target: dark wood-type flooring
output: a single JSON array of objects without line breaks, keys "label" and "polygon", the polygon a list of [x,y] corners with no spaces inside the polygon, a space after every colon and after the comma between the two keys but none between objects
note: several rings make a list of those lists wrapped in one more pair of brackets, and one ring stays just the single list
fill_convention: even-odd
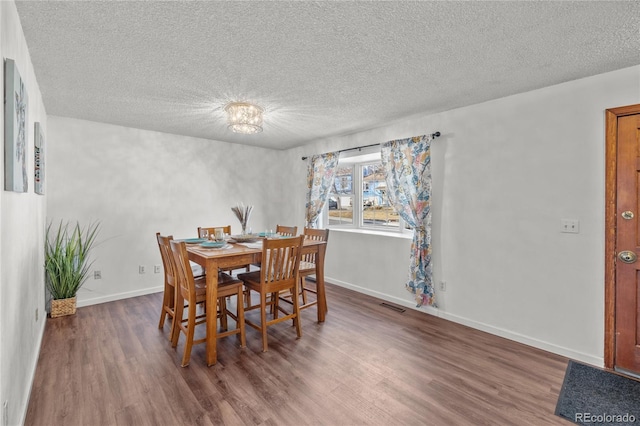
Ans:
[{"label": "dark wood-type flooring", "polygon": [[162,331],[157,328],[162,297],[160,293],[81,308],[75,316],[47,320],[25,424],[46,426],[153,425],[569,425],[553,414],[567,363],[565,358],[409,309],[402,313],[381,306],[381,300],[327,284],[329,312],[325,324],[317,324],[315,307],[302,313],[302,337],[299,341],[290,322],[269,327],[269,352],[262,353],[259,332],[247,326],[247,348],[240,350],[236,336],[219,340],[218,364],[206,368],[204,345],[194,346],[190,367],[180,368],[184,335],[175,351],[168,341],[169,323]]}]

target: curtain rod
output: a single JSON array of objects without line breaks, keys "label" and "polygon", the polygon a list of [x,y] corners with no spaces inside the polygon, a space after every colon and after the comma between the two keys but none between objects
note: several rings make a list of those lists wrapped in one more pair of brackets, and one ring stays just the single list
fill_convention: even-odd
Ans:
[{"label": "curtain rod", "polygon": [[[355,150],[360,150],[364,148],[381,145],[378,142],[377,144],[373,144],[356,147],[352,148],[344,149],[337,151],[339,153]],[[438,131],[435,132],[431,134],[432,138],[436,138],[440,136],[442,134]],[[301,158],[303,161],[308,159],[310,157],[305,156]]]}]

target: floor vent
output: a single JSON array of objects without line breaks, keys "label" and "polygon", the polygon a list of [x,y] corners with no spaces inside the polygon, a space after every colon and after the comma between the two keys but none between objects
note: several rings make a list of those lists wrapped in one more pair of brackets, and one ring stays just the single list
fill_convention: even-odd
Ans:
[{"label": "floor vent", "polygon": [[401,308],[401,307],[389,304],[385,302],[379,304],[384,307],[400,313],[404,313],[405,311],[405,309]]}]

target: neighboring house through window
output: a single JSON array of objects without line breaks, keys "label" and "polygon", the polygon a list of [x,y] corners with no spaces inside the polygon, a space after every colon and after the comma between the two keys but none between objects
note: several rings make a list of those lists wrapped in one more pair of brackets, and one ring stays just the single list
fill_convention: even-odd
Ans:
[{"label": "neighboring house through window", "polygon": [[323,217],[324,224],[331,228],[344,228],[367,229],[399,233],[412,231],[405,228],[404,222],[389,204],[386,194],[386,185],[384,171],[381,163],[379,146],[367,153],[358,152],[350,156],[346,153],[342,153]]}]

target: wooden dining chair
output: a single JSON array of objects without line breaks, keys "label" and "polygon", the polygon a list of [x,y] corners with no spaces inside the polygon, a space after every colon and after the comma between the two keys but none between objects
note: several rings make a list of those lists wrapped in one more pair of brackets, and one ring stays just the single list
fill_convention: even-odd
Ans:
[{"label": "wooden dining chair", "polygon": [[[293,237],[297,235],[297,226],[290,226],[276,225],[276,232],[277,236],[289,237]],[[248,290],[245,293],[246,304],[248,305],[250,302],[250,296]],[[277,306],[277,300],[275,303],[271,303],[271,308],[270,312],[273,313],[274,311],[274,307]],[[254,262],[253,266],[259,268],[260,264]],[[276,298],[279,296],[279,293],[274,293],[273,297]],[[283,293],[287,293],[285,290]],[[246,270],[249,272],[249,269]]]},{"label": "wooden dining chair", "polygon": [[281,236],[283,236],[292,237],[297,235],[297,226],[289,226],[277,225],[276,228],[276,233]]},{"label": "wooden dining chair", "polygon": [[[317,289],[309,287],[306,282],[307,277],[316,273],[316,253],[314,252],[303,254],[300,263],[299,271],[300,281],[298,289],[299,291],[299,296],[302,300],[300,307],[301,310],[318,304],[317,295]],[[329,229],[315,229],[305,227],[303,233],[305,240],[323,241],[327,243],[329,234]],[[291,293],[280,293],[280,300],[292,303]],[[308,293],[315,294],[315,298],[308,298]]]},{"label": "wooden dining chair", "polygon": [[[263,352],[268,351],[267,332],[267,327],[287,320],[292,319],[296,328],[298,338],[302,336],[299,315],[299,307],[298,298],[294,298],[290,312],[279,306],[274,310],[272,319],[267,321],[267,305],[277,304],[277,297],[272,297],[282,290],[288,290],[293,294],[297,294],[299,264],[301,255],[300,254],[304,236],[283,239],[275,238],[268,238],[263,240],[263,247],[261,259],[261,270],[248,273],[239,274],[238,278],[242,280],[249,294],[249,301],[251,301],[250,291],[258,292],[260,299],[259,304],[246,306],[245,311],[260,309],[260,324],[245,320],[248,325],[260,331],[262,336]],[[279,317],[279,312],[283,312],[284,316]],[[266,296],[270,296],[268,303]]]},{"label": "wooden dining chair", "polygon": [[[171,249],[176,266],[178,281],[176,285],[175,319],[175,325],[172,336],[172,348],[177,346],[181,331],[186,335],[186,341],[181,366],[186,367],[190,361],[192,345],[206,342],[208,336],[194,341],[195,329],[197,325],[206,323],[206,312],[198,315],[196,309],[197,304],[204,303],[205,310],[212,308],[206,306],[206,281],[194,279],[190,266],[185,243],[181,241],[170,241]],[[232,318],[236,324],[235,329],[222,331],[217,333],[217,339],[235,334],[240,334],[240,348],[246,347],[242,281],[235,279],[224,273],[219,273],[218,280],[218,301],[216,309],[218,318],[222,319],[228,317]],[[228,297],[236,295],[236,314],[228,310],[226,303],[221,303]],[[187,318],[183,320],[185,301],[187,302]]]},{"label": "wooden dining chair", "polygon": [[[161,254],[164,272],[165,281],[163,301],[161,316],[159,324],[159,328],[163,328],[166,316],[170,317],[172,322],[168,340],[172,340],[175,324],[176,287],[178,282],[178,273],[170,244],[173,240],[173,236],[163,236],[159,233],[155,233],[157,238]],[[196,285],[202,286],[205,285],[205,277],[199,276],[195,278]]]},{"label": "wooden dining chair", "polygon": [[171,254],[170,242],[174,238],[171,236],[162,236],[158,231],[156,234],[157,241],[161,255],[164,273],[164,291],[162,308],[158,328],[162,329],[164,325],[167,316],[169,316],[172,322],[172,326],[169,335],[169,339],[172,339],[173,329],[175,322],[175,291],[177,279],[172,253]]}]

